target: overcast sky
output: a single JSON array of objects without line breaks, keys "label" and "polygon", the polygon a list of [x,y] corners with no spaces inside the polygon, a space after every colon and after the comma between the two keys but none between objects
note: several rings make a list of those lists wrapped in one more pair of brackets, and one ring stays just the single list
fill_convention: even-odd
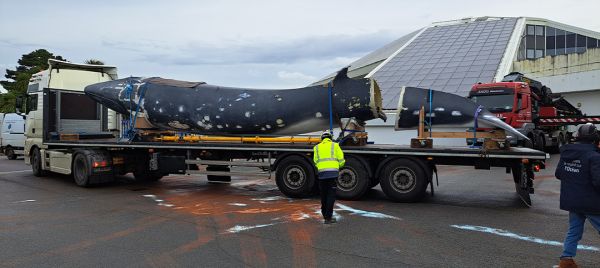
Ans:
[{"label": "overcast sky", "polygon": [[0,0],[0,71],[4,76],[6,68],[14,68],[20,56],[39,48],[44,48],[73,62],[80,62],[93,58],[118,67],[120,77],[132,76],[153,76],[194,81],[203,81],[217,85],[275,88],[304,86],[338,69],[401,36],[436,21],[451,20],[474,16],[521,16],[540,17],[600,32],[600,20],[598,16],[600,0],[558,1],[550,0],[540,1],[513,0],[495,1],[352,1],[315,1],[311,0],[235,1],[161,1],[155,0],[133,1],[66,1],[62,0],[42,1],[18,1]]}]

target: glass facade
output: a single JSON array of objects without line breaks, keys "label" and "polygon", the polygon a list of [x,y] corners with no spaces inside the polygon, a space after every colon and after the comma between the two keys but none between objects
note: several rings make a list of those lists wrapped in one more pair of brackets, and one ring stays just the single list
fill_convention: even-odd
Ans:
[{"label": "glass facade", "polygon": [[401,86],[411,86],[432,89],[467,96],[473,84],[480,82],[491,82],[495,75],[514,29],[516,18],[505,18],[500,20],[480,21],[454,25],[431,27],[427,29],[377,71],[373,74],[373,78],[377,81],[382,91],[383,109],[397,109],[400,90]]},{"label": "glass facade", "polygon": [[518,60],[535,59],[547,56],[563,55],[573,53],[583,53],[589,48],[594,48],[599,47],[600,44],[598,39],[560,29],[548,26],[532,25],[526,25],[525,33],[521,39],[521,42],[519,47]]}]

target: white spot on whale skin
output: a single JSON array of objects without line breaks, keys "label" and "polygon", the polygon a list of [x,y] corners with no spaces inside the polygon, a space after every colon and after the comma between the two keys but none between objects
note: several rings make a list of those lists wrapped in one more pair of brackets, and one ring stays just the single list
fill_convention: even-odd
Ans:
[{"label": "white spot on whale skin", "polygon": [[322,118],[322,114],[319,112],[318,111],[315,115],[316,118]]},{"label": "white spot on whale skin", "polygon": [[400,220],[400,218],[393,216],[377,212],[373,212],[356,209],[339,203],[338,202],[337,207],[340,208],[335,210],[339,211],[341,210],[351,212],[351,214],[370,218],[391,219]]},{"label": "white spot on whale skin", "polygon": [[254,103],[252,103],[251,106],[254,107],[257,105]]},{"label": "white spot on whale skin", "polygon": [[[483,226],[461,225],[449,225],[452,227],[460,229],[481,232],[493,234],[510,238],[542,244],[556,246],[563,246],[563,243],[558,241],[552,241],[534,237],[526,236],[510,232],[506,230],[487,227]],[[600,248],[594,246],[578,245],[577,248],[581,250],[600,251]]]},{"label": "white spot on whale skin", "polygon": [[210,116],[206,115],[205,117],[204,115],[204,120],[206,121],[210,121]]},{"label": "white spot on whale skin", "polygon": [[223,112],[225,109],[226,108],[221,108],[223,107],[219,108],[219,111]]},{"label": "white spot on whale skin", "polygon": [[459,111],[452,111],[451,115],[454,116],[462,116],[462,113]]},{"label": "white spot on whale skin", "polygon": [[160,107],[158,111],[160,112],[158,113],[163,113],[163,109],[161,108]]},{"label": "white spot on whale skin", "polygon": [[214,116],[218,119],[220,119],[222,117],[219,115]]},{"label": "white spot on whale skin", "polygon": [[168,125],[174,128],[181,129],[189,129],[190,127],[186,124],[181,123],[178,121],[172,121],[168,123]]},{"label": "white spot on whale skin", "polygon": [[184,112],[184,107],[182,104],[180,107],[179,105],[178,111],[180,112]]},{"label": "white spot on whale skin", "polygon": [[243,127],[239,125],[236,125],[237,130],[238,129],[241,129]]},{"label": "white spot on whale skin", "polygon": [[271,129],[271,125],[268,124],[264,126],[268,129]]},{"label": "white spot on whale skin", "polygon": [[283,120],[280,118],[276,120],[276,123],[279,124],[283,124]]},{"label": "white spot on whale skin", "polygon": [[438,107],[433,110],[437,112],[441,112],[445,111],[445,108],[441,107]]},{"label": "white spot on whale skin", "polygon": [[158,104],[161,103],[157,100],[156,102],[155,100],[155,104]]},{"label": "white spot on whale skin", "polygon": [[217,125],[218,130],[219,129],[222,129],[224,127],[221,125]]},{"label": "white spot on whale skin", "polygon": [[245,117],[250,118],[251,116],[251,112],[247,111],[246,113],[245,111]]}]

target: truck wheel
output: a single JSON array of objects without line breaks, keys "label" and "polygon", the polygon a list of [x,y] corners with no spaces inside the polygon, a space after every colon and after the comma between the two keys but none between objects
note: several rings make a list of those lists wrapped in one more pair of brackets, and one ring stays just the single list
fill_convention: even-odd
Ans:
[{"label": "truck wheel", "polygon": [[544,151],[545,147],[545,141],[543,134],[539,134],[541,135],[536,135],[535,138],[534,145],[534,149],[540,151]]},{"label": "truck wheel", "polygon": [[7,146],[5,149],[4,153],[9,160],[13,160],[17,159],[17,156],[14,151],[12,147],[11,146]]},{"label": "truck wheel", "polygon": [[380,180],[381,187],[387,197],[397,202],[415,202],[421,199],[425,195],[428,182],[427,177],[423,169],[416,163],[407,159],[397,159],[391,161],[384,166]]},{"label": "truck wheel", "polygon": [[42,160],[40,151],[38,148],[34,148],[31,153],[30,158],[30,162],[32,166],[32,171],[35,177],[41,177],[46,176],[47,172],[46,171],[42,169]]},{"label": "truck wheel", "polygon": [[312,189],[315,184],[316,177],[314,168],[304,157],[293,155],[285,158],[279,163],[276,172],[276,183],[279,189],[284,195],[295,198],[310,195]]},{"label": "truck wheel", "polygon": [[337,180],[337,190],[336,194],[340,199],[351,200],[355,200],[361,198],[364,194],[370,187],[370,182],[368,173],[366,171],[366,167],[359,160],[352,157],[347,158],[345,166],[340,170],[339,176]]},{"label": "truck wheel", "polygon": [[[207,175],[207,179],[209,183],[216,183],[231,182],[231,176],[217,175]],[[227,166],[207,166],[205,171],[217,171],[230,172],[230,168]]]},{"label": "truck wheel", "polygon": [[75,183],[79,186],[86,187],[90,185],[90,174],[91,172],[87,158],[84,154],[78,153],[75,157],[73,161],[73,167],[72,171]]}]

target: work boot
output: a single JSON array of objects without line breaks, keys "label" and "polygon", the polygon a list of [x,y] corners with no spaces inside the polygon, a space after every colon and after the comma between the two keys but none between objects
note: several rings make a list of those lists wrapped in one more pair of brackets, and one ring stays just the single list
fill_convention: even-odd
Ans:
[{"label": "work boot", "polygon": [[559,264],[558,268],[577,268],[578,266],[572,258],[561,258]]},{"label": "work boot", "polygon": [[324,220],[324,224],[332,224],[337,222],[338,221],[334,218],[330,218],[332,219],[326,219]]}]

